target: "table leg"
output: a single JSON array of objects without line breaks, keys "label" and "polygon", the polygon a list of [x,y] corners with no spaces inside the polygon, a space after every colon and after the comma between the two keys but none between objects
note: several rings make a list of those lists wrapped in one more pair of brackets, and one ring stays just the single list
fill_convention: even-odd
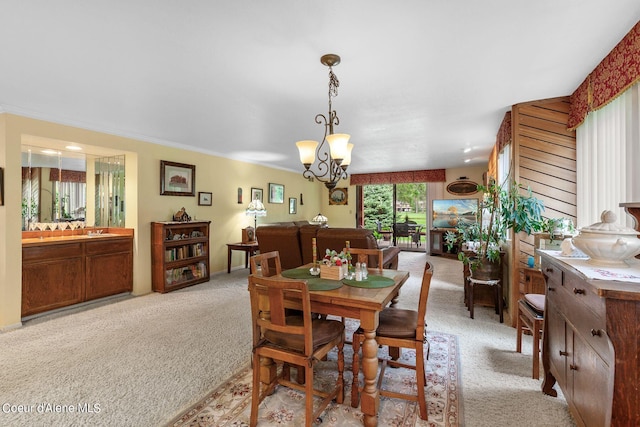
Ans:
[{"label": "table leg", "polygon": [[368,427],[377,426],[377,417],[379,406],[379,391],[377,388],[376,380],[378,369],[378,359],[377,355],[378,349],[378,345],[376,339],[376,331],[378,323],[378,313],[374,312],[362,316],[361,322],[361,326],[364,331],[364,341],[362,345],[362,368],[364,379],[364,387],[361,396],[361,409],[364,415],[364,426]]},{"label": "table leg", "polygon": [[245,251],[245,269],[249,268],[248,267],[249,258],[251,250],[249,249]]},{"label": "table leg", "polygon": [[231,262],[232,250],[229,246],[228,249],[228,266],[227,271],[229,275],[231,268]]}]

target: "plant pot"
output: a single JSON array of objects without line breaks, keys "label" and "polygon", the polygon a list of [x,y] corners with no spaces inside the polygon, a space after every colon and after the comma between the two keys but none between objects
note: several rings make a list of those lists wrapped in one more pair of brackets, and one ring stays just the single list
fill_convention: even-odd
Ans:
[{"label": "plant pot", "polygon": [[472,268],[470,273],[472,278],[485,281],[490,280],[502,280],[502,266],[500,262],[492,262],[486,259],[484,259],[481,263],[477,264],[477,268]]}]

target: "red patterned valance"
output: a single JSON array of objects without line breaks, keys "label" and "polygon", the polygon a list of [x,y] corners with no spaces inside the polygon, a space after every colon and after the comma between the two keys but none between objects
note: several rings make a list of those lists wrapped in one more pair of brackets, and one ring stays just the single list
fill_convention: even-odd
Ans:
[{"label": "red patterned valance", "polygon": [[445,169],[437,169],[433,170],[404,171],[398,172],[375,173],[365,174],[354,174],[350,176],[350,185],[388,184],[390,184],[424,182],[445,182],[446,178]]},{"label": "red patterned valance", "polygon": [[[86,172],[82,171],[66,170],[62,170],[51,168],[50,171],[50,181],[74,182],[79,183],[86,183]],[[62,179],[58,178],[60,177],[60,170],[62,175]]]},{"label": "red patterned valance", "polygon": [[586,78],[571,96],[571,107],[568,122],[568,128],[572,130],[579,126],[584,120],[588,112],[599,109],[614,99],[632,85],[640,80],[640,20],[631,30]]},{"label": "red patterned valance", "polygon": [[506,145],[510,144],[512,138],[511,131],[511,111],[507,111],[504,117],[497,134],[496,141],[497,147],[500,152]]}]

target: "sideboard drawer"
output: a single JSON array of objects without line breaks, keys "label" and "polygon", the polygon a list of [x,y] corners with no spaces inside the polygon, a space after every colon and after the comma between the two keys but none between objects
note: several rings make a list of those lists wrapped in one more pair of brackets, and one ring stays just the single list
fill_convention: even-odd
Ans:
[{"label": "sideboard drawer", "polygon": [[563,273],[562,269],[554,265],[545,265],[542,270],[548,284],[561,285],[563,282]]}]

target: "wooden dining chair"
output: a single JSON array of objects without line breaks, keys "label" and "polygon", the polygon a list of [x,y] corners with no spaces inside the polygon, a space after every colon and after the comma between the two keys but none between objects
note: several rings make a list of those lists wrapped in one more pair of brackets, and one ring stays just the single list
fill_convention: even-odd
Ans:
[{"label": "wooden dining chair", "polygon": [[261,270],[263,277],[268,277],[280,274],[282,270],[281,263],[278,251],[272,251],[255,255],[250,258],[250,273],[255,275],[258,270],[259,265]]},{"label": "wooden dining chair", "polygon": [[[426,325],[425,320],[427,303],[433,271],[431,264],[427,262],[424,269],[417,311],[389,307],[380,312],[379,319],[379,325],[376,331],[376,339],[379,345],[383,346],[413,349],[416,353],[416,364],[412,365],[393,359],[381,359],[381,367],[378,379],[378,388],[380,395],[394,398],[398,398],[418,402],[420,418],[424,420],[428,420],[425,392],[426,381],[425,362],[429,354],[429,348],[426,336]],[[381,388],[384,374],[387,365],[412,369],[416,371],[417,395],[406,394]],[[360,328],[353,334],[353,379],[351,401],[352,407],[357,407],[359,403],[359,397],[361,390],[359,383],[359,350],[364,340],[364,331]]]},{"label": "wooden dining chair", "polygon": [[[305,392],[305,426],[310,427],[333,399],[342,404],[344,397],[344,325],[336,320],[312,318],[309,294],[306,281],[252,275],[248,278],[251,303],[253,342],[253,385],[251,407],[250,426],[257,426],[258,406],[266,397],[270,395],[278,384]],[[330,392],[313,389],[313,366],[337,346],[338,352],[337,359],[338,377],[334,387]],[[277,364],[288,364],[304,367],[306,381],[304,385],[293,382],[282,376],[281,370],[275,370],[275,378],[263,388],[261,384],[261,358],[270,358]],[[302,316],[286,316],[285,311],[286,302],[285,295],[292,293],[299,294],[302,304]],[[314,395],[323,398],[318,407],[314,410]]]},{"label": "wooden dining chair", "polygon": [[[384,252],[380,249],[376,249],[356,248],[351,247],[348,250],[354,260],[352,263],[354,266],[356,262],[363,262],[367,264],[369,268],[376,268],[381,271],[383,267]],[[347,252],[347,248],[342,248],[345,253]],[[375,260],[375,264],[370,261]]]}]

